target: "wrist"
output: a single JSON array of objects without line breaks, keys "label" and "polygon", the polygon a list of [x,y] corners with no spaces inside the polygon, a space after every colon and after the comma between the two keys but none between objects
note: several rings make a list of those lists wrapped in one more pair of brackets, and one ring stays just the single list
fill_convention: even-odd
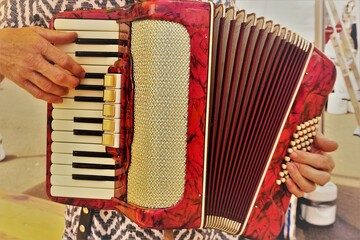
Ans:
[{"label": "wrist", "polygon": [[12,50],[10,45],[9,44],[8,40],[11,35],[14,34],[17,29],[7,28],[2,28],[4,29],[0,29],[0,82],[6,78],[6,67],[7,69],[6,63],[10,57],[8,53]]},{"label": "wrist", "polygon": [[[4,37],[6,34],[5,35],[6,30],[4,29],[0,29],[0,57],[2,57],[3,54],[4,56],[4,51],[1,46],[5,45],[4,44],[3,41]],[[0,70],[0,84],[4,78],[4,77],[1,72]],[[1,64],[1,58],[0,60],[0,69],[1,71],[1,66],[2,62]]]}]

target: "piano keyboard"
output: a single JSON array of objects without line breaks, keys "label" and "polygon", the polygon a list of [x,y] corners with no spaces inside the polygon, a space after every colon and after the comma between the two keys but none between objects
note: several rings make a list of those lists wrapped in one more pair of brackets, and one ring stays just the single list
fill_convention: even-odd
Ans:
[{"label": "piano keyboard", "polygon": [[112,198],[116,189],[115,179],[120,173],[112,154],[107,152],[107,147],[119,148],[120,132],[121,75],[122,74],[108,73],[108,67],[113,66],[125,50],[127,42],[127,33],[119,33],[119,24],[112,20],[55,19],[54,28],[63,31],[75,31],[79,35],[75,43],[56,45],[62,50],[72,57],[83,67],[86,72],[85,78],[80,80],[80,85],[63,97],[63,104],[53,104],[52,117],[52,153],[51,157],[50,180],[51,185],[50,192],[52,196],[59,197],[106,199]]}]

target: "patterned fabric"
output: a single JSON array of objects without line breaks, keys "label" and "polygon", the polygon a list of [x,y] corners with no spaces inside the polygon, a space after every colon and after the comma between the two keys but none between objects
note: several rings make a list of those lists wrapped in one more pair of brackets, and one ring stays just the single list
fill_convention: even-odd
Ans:
[{"label": "patterned fabric", "polygon": [[[0,0],[0,28],[11,27],[15,28],[29,26],[38,26],[47,27],[49,26],[49,22],[53,15],[65,11],[80,10],[113,8],[123,6],[128,2],[129,3],[135,0],[63,0],[28,0],[24,1],[18,0]],[[235,0],[215,0],[216,4],[222,3],[226,6],[230,6]]]},{"label": "patterned fabric", "polygon": [[48,27],[49,22],[53,15],[65,11],[80,10],[114,8],[122,6],[126,4],[126,0],[80,0],[82,1],[74,0],[28,0],[24,1],[20,0],[0,0],[0,28],[9,27],[14,27],[37,26]]},{"label": "patterned fabric", "polygon": [[[140,227],[127,218],[123,215],[116,211],[110,211],[102,210],[100,211],[95,211],[91,228],[91,233],[88,239],[95,240],[123,240],[134,239],[145,240],[149,239],[154,240],[159,240],[163,239],[163,231],[159,230],[145,229]],[[193,229],[189,230],[183,229],[185,230],[174,230],[174,238],[180,240],[218,240],[243,239],[238,237],[227,234],[220,231],[208,229]],[[79,223],[81,208],[73,206],[67,206],[65,213],[65,222],[66,222],[63,240],[75,240]]]},{"label": "patterned fabric", "polygon": [[[48,27],[50,20],[54,14],[64,11],[69,11],[82,9],[84,10],[102,8],[109,8],[120,7],[126,4],[125,0],[29,0],[25,1],[19,0],[0,0],[0,28],[12,27],[14,28],[30,26],[37,26]],[[88,239],[94,240],[99,239],[103,240],[138,239],[142,240],[147,239],[158,240],[163,239],[163,232],[159,230],[154,230],[141,228],[123,215],[117,211],[109,211],[101,210],[94,213],[91,229],[91,233]],[[213,240],[242,239],[219,231],[207,229],[195,229],[185,230],[174,230],[175,239],[188,240],[204,239],[205,240]],[[73,206],[67,206],[65,213],[65,228],[63,236],[63,240],[72,240],[76,239],[79,223],[81,208]],[[225,0],[225,5],[230,5],[230,0]],[[222,0],[217,0],[218,4]]]},{"label": "patterned fabric", "polygon": [[[149,239],[154,240],[159,240],[163,239],[163,231],[159,230],[145,229],[140,227],[124,216],[116,211],[110,211],[103,210],[99,211],[95,211],[91,228],[91,233],[88,239],[91,240],[121,240],[134,239],[145,240]],[[185,230],[174,230],[174,235],[175,239],[184,240],[219,240],[242,239],[219,231],[207,229],[193,229],[189,230],[183,229]],[[67,206],[65,213],[65,220],[66,224],[64,233],[63,240],[75,240],[79,223],[81,208],[73,206]]]}]

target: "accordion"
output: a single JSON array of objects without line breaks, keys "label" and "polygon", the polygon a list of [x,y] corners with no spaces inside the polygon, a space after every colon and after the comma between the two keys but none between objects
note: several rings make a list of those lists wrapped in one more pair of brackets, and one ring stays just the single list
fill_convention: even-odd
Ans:
[{"label": "accordion", "polygon": [[316,126],[328,95],[332,90],[336,73],[333,63],[309,42],[287,29],[255,15],[207,2],[150,0],[115,9],[65,12],[54,17],[51,23],[53,29],[78,32],[78,39],[74,43],[57,46],[82,65],[87,73],[78,86],[64,97],[62,104],[48,104],[47,171],[47,193],[52,200],[62,203],[101,209],[117,209],[142,227],[160,229],[195,228],[212,228],[252,238],[275,238],[281,230],[290,196],[283,182],[289,177],[285,167],[293,148],[309,151],[316,131]]}]

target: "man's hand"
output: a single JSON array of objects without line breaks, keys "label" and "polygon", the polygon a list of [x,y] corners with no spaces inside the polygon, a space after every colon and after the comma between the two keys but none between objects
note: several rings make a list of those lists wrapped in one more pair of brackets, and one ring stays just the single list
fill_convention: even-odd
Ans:
[{"label": "man's hand", "polygon": [[334,162],[330,155],[325,153],[334,151],[338,148],[338,144],[336,142],[326,138],[321,133],[317,133],[314,143],[313,150],[312,152],[298,151],[294,151],[289,157],[294,161],[287,163],[287,169],[291,177],[286,180],[286,185],[289,191],[293,194],[298,197],[302,197],[305,192],[310,192],[314,191],[317,185],[323,185],[327,183],[330,179],[330,175],[332,171],[335,166]]},{"label": "man's hand", "polygon": [[61,96],[65,95],[69,89],[75,88],[79,83],[79,78],[84,77],[85,73],[82,67],[66,54],[51,44],[54,43],[72,43],[77,37],[76,33],[71,33],[59,32],[38,27],[27,27],[25,28],[13,29],[9,28],[0,30],[0,74],[8,78],[37,98],[52,103],[58,103],[62,102]]}]

